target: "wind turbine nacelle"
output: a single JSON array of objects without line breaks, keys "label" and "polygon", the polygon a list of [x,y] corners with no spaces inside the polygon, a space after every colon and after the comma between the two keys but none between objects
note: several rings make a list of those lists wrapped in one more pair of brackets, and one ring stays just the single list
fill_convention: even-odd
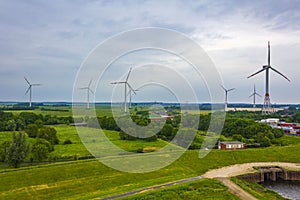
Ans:
[{"label": "wind turbine nacelle", "polygon": [[264,65],[263,68],[264,69],[268,68],[268,66],[266,65]]}]

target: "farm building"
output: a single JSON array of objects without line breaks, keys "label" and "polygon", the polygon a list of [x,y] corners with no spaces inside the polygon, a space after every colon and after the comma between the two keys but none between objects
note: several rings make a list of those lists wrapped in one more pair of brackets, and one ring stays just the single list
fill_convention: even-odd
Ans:
[{"label": "farm building", "polygon": [[218,149],[223,150],[231,150],[244,149],[246,148],[246,144],[242,142],[236,141],[222,141],[222,142],[220,141],[218,145]]},{"label": "farm building", "polygon": [[150,120],[153,121],[159,121],[172,120],[172,117],[168,115],[159,115],[151,114],[149,117]]}]

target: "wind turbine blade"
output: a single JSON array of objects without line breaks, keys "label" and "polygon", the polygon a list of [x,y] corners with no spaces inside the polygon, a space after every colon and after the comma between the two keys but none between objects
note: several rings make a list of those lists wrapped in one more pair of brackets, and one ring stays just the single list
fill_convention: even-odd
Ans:
[{"label": "wind turbine blade", "polygon": [[89,87],[88,89],[93,95],[94,93]]},{"label": "wind turbine blade", "polygon": [[236,89],[234,88],[232,88],[228,90],[226,91],[228,92]]},{"label": "wind turbine blade", "polygon": [[127,82],[129,78],[132,68],[133,67],[131,67],[126,78],[126,81],[124,82]]},{"label": "wind turbine blade", "polygon": [[248,78],[252,77],[261,72],[265,70],[267,68],[264,68],[251,75],[246,78]]},{"label": "wind turbine blade", "polygon": [[122,84],[127,83],[123,81],[121,82],[113,82],[110,84]]},{"label": "wind turbine blade", "polygon": [[25,93],[25,95],[28,93],[31,87],[32,86],[29,86]]},{"label": "wind turbine blade", "polygon": [[255,93],[254,93],[250,95],[249,98],[255,95]]},{"label": "wind turbine blade", "polygon": [[135,91],[129,83],[127,83],[127,84],[132,92],[135,94],[137,93]]},{"label": "wind turbine blade", "polygon": [[220,85],[224,91],[227,91],[224,86],[220,84]]},{"label": "wind turbine blade", "polygon": [[277,70],[272,67],[270,67],[271,69],[282,76],[287,80],[290,82],[290,80],[284,75]]},{"label": "wind turbine blade", "polygon": [[260,97],[262,97],[260,94],[256,93],[254,93]]},{"label": "wind turbine blade", "polygon": [[31,85],[27,78],[24,76],[25,81],[30,85]]},{"label": "wind turbine blade", "polygon": [[89,88],[92,82],[92,79],[91,79],[88,85]]},{"label": "wind turbine blade", "polygon": [[81,89],[90,89],[88,87],[84,87],[82,88],[78,88]]}]

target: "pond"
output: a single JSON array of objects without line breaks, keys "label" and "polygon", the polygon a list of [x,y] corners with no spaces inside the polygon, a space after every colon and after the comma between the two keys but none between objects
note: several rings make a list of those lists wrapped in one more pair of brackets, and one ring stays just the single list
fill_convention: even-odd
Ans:
[{"label": "pond", "polygon": [[276,192],[285,198],[291,199],[294,200],[300,200],[300,181],[282,181],[280,182],[267,182],[263,183],[263,186],[267,188]]}]

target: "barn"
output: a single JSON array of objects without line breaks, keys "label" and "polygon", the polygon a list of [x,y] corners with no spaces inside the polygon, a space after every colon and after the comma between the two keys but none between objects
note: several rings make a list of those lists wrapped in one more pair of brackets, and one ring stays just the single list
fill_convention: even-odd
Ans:
[{"label": "barn", "polygon": [[246,144],[242,142],[238,141],[220,141],[218,145],[218,149],[225,150],[231,150],[244,149],[246,148]]}]

